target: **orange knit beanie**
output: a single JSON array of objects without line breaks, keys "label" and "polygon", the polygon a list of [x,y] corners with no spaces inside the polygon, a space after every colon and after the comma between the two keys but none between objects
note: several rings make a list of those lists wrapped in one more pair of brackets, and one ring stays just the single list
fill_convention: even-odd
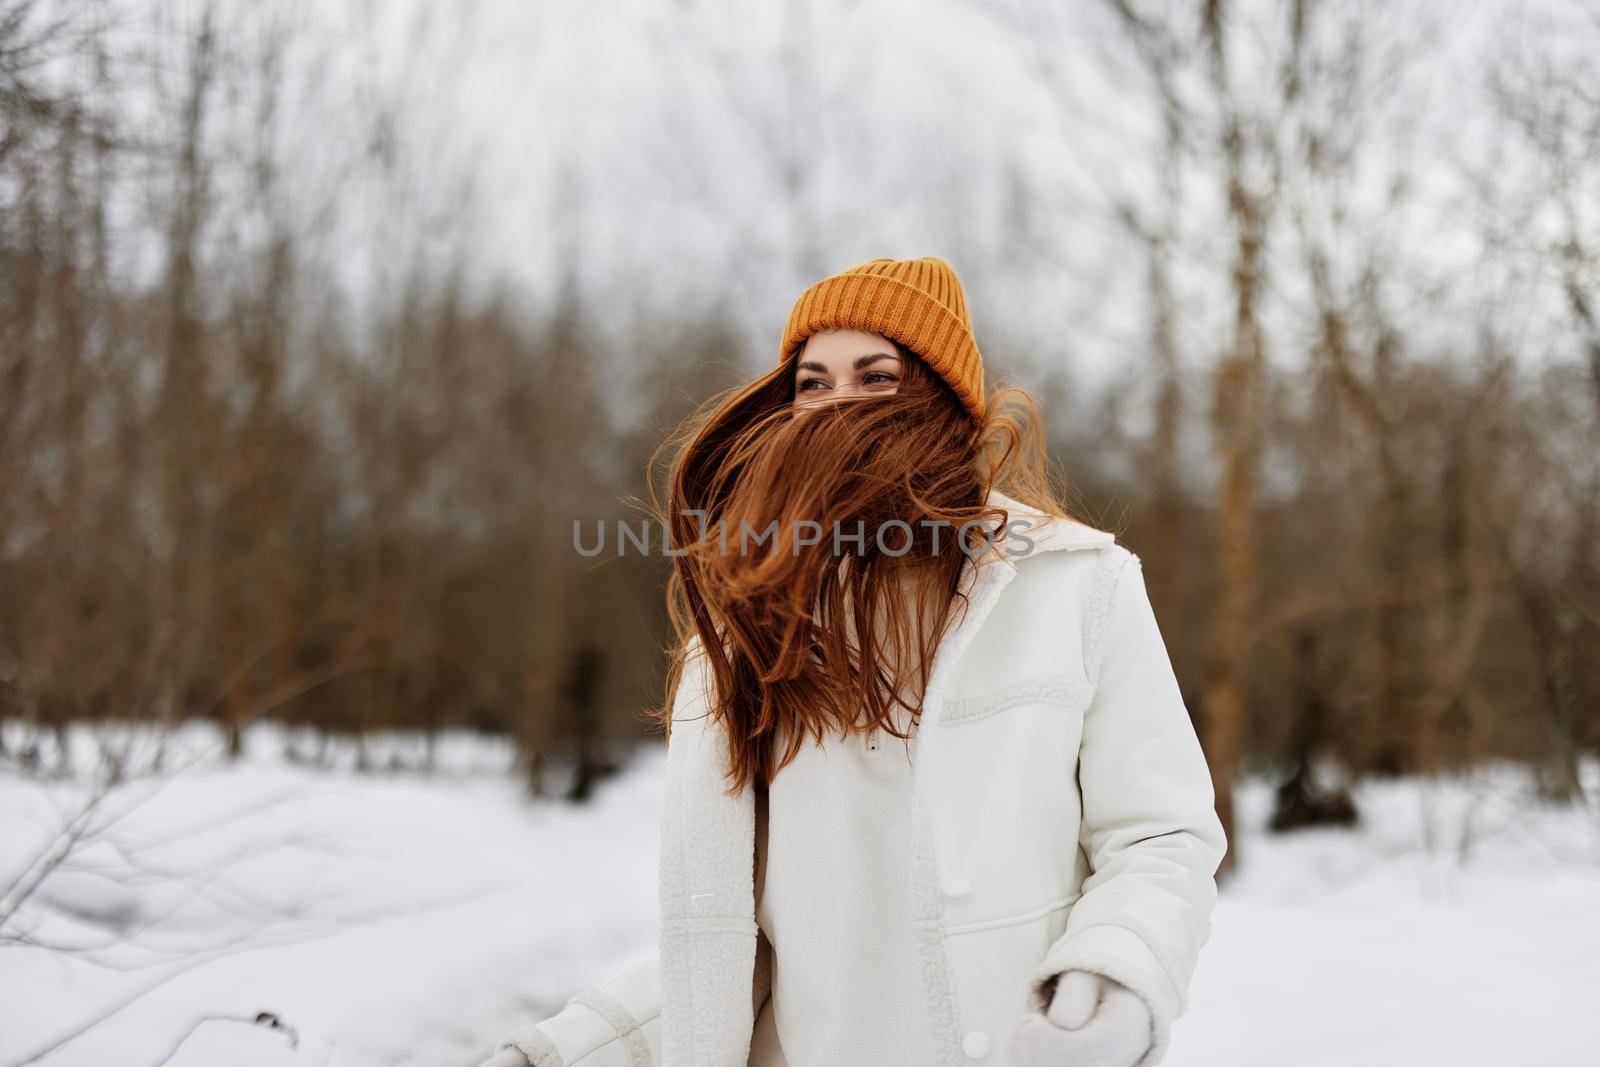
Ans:
[{"label": "orange knit beanie", "polygon": [[798,297],[785,328],[780,349],[780,363],[813,333],[832,328],[849,328],[881,334],[911,349],[950,386],[975,420],[981,420],[984,412],[983,365],[973,334],[962,286],[953,268],[941,258],[931,256],[905,260],[878,257],[812,284]]}]

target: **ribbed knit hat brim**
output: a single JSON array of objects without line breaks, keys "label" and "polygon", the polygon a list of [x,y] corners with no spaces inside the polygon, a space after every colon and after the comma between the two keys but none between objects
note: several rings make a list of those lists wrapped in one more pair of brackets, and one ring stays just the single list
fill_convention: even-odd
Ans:
[{"label": "ribbed knit hat brim", "polygon": [[974,338],[963,289],[953,268],[938,256],[905,260],[882,258],[870,260],[810,285],[797,300],[786,325],[780,349],[780,363],[812,334],[827,329],[848,328],[881,334],[909,348],[947,383],[976,421],[984,415],[984,378],[981,354]]}]

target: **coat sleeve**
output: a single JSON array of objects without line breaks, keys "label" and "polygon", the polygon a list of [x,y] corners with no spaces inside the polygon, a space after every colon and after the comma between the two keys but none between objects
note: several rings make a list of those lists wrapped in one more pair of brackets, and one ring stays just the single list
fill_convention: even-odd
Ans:
[{"label": "coat sleeve", "polygon": [[515,1048],[525,1056],[532,1067],[567,1067],[581,1063],[585,1067],[640,1067],[661,1062],[659,965],[656,957],[639,962],[595,988],[574,995],[557,1015],[513,1032],[501,1040],[496,1049]]},{"label": "coat sleeve", "polygon": [[1036,1011],[1046,1011],[1058,975],[1072,969],[1097,973],[1125,985],[1145,1000],[1153,1020],[1152,1046],[1136,1067],[1156,1065],[1166,1053],[1171,1025],[1186,1007],[1188,986],[1201,948],[1208,938],[1217,893],[1215,875],[1228,845],[1215,806],[1211,775],[1185,704],[1149,598],[1138,556],[1114,544],[1101,552],[1088,598],[1084,642],[1086,671],[1096,688],[1085,717],[1077,774],[1083,806],[1078,839],[1092,869],[1069,915],[1066,928],[1030,978],[1030,1002]]}]

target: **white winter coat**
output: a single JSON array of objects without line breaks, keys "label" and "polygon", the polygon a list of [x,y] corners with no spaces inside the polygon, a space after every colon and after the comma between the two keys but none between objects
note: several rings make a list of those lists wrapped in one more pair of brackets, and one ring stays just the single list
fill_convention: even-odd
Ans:
[{"label": "white winter coat", "polygon": [[[919,947],[922,993],[939,1067],[973,1063],[1003,1067],[1011,1032],[1029,1010],[1045,1010],[1044,982],[1057,973],[1077,968],[1111,977],[1139,994],[1152,1010],[1152,1046],[1139,1067],[1161,1061],[1209,928],[1216,895],[1215,873],[1227,848],[1208,768],[1184,704],[1135,556],[1105,532],[1049,517],[995,491],[989,499],[1028,523],[1000,548],[966,563],[961,582],[971,604],[938,645],[913,742],[911,920]],[[687,664],[674,704],[661,839],[659,955],[578,996],[556,1017],[505,1038],[537,1067],[746,1067],[756,1013],[770,991],[770,948],[754,916],[754,793],[725,796],[726,741],[705,711],[708,673],[698,655]]]}]

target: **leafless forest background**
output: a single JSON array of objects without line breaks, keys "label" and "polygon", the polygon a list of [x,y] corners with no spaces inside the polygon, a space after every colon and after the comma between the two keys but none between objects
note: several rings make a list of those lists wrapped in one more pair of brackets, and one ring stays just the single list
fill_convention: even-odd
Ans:
[{"label": "leafless forest background", "polygon": [[[970,50],[916,56],[886,89],[838,58],[840,18],[868,43],[893,20],[856,5],[763,5],[773,25],[731,26],[701,3],[639,3],[593,19],[589,37],[551,19],[526,67],[589,48],[577,88],[479,86],[506,138],[592,125],[602,136],[550,145],[509,187],[490,183],[444,117],[414,122],[444,86],[483,71],[438,59],[454,6],[421,7],[397,36],[329,35],[306,4],[0,2],[0,717],[28,725],[2,757],[21,773],[57,773],[64,727],[76,721],[214,722],[233,735],[265,717],[337,737],[464,728],[514,735],[532,788],[583,796],[644,732],[639,710],[660,695],[665,561],[633,553],[599,564],[572,551],[572,521],[629,520],[660,437],[711,390],[768,364],[789,302],[808,281],[873,255],[944,255],[964,276],[990,372],[1036,389],[1084,518],[1114,528],[1144,560],[1159,619],[1220,785],[1250,767],[1281,774],[1283,827],[1352,817],[1325,765],[1356,775],[1431,774],[1498,758],[1533,764],[1552,797],[1578,796],[1578,760],[1600,748],[1600,5],[1250,2],[944,5],[973,35]],[[1019,109],[996,123],[948,74],[961,67]],[[642,70],[621,53],[602,21],[628,19],[651,47]],[[509,231],[514,254],[486,255],[479,237]]]}]

